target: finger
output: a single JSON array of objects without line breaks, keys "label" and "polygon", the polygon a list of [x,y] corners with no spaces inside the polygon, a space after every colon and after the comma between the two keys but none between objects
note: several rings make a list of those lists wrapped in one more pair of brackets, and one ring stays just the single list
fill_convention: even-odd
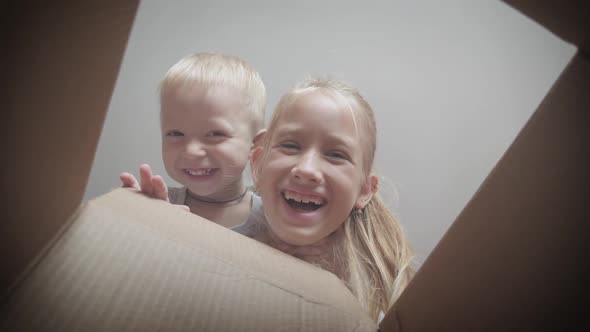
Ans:
[{"label": "finger", "polygon": [[188,212],[190,212],[190,208],[186,205],[176,205],[176,204],[174,205]]},{"label": "finger", "polygon": [[147,164],[142,164],[140,167],[140,178],[141,184],[140,182],[141,190],[142,192],[150,196],[154,196],[154,192],[152,182],[152,177],[153,177],[151,169],[149,165]]},{"label": "finger", "polygon": [[168,189],[163,179],[160,175],[156,175],[152,177],[152,184],[154,192],[154,197],[162,200],[169,201],[168,193]]},{"label": "finger", "polygon": [[140,191],[139,184],[133,175],[129,173],[125,172],[122,172],[119,177],[122,183],[124,188],[132,188]]}]

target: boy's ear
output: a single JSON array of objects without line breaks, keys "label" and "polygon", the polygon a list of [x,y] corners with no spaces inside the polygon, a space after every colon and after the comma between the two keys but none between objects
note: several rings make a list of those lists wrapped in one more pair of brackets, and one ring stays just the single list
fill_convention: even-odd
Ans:
[{"label": "boy's ear", "polygon": [[374,194],[378,191],[379,181],[378,176],[371,174],[361,189],[361,192],[355,203],[355,208],[360,209],[364,208],[369,202],[372,198]]}]

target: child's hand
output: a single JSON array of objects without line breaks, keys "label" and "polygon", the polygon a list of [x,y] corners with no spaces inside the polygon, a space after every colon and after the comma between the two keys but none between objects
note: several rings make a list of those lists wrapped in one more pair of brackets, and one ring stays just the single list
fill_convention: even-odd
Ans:
[{"label": "child's hand", "polygon": [[[125,172],[120,174],[120,180],[122,181],[123,187],[137,190],[150,197],[162,200],[169,202],[168,189],[163,179],[160,175],[153,175],[150,167],[147,163],[140,166],[140,184],[132,174]],[[188,211],[189,211],[189,207],[184,205],[176,205]]]},{"label": "child's hand", "polygon": [[142,164],[139,169],[140,173],[140,184],[132,174],[125,172],[120,175],[120,179],[123,183],[123,187],[132,188],[142,192],[142,193],[151,197],[167,201],[169,201],[167,187],[160,175],[153,175],[150,166],[147,164]]}]

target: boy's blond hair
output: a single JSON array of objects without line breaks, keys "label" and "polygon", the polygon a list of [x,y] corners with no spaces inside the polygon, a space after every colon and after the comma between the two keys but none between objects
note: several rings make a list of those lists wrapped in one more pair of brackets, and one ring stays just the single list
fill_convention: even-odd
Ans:
[{"label": "boy's blond hair", "polygon": [[184,57],[171,67],[165,75],[160,84],[160,98],[170,91],[185,87],[189,87],[194,84],[201,84],[208,87],[223,86],[228,86],[236,89],[241,92],[252,116],[252,130],[254,134],[264,128],[264,118],[266,103],[266,91],[265,86],[258,72],[248,63],[239,57],[217,53],[195,53]]},{"label": "boy's blond hair", "polygon": [[[387,312],[405,288],[415,273],[413,265],[414,253],[405,237],[402,227],[391,212],[384,204],[377,191],[368,204],[361,210],[353,209],[344,223],[344,236],[340,245],[334,248],[335,265],[341,266],[341,277],[373,318],[377,319],[380,312]],[[273,114],[264,143],[264,152],[268,151],[271,138],[281,115],[301,96],[312,93],[323,93],[338,98],[352,114],[357,132],[364,147],[362,172],[368,178],[371,173],[376,149],[377,130],[373,110],[358,90],[343,82],[322,77],[309,79],[297,85],[281,98]],[[264,160],[254,171],[260,173]]]}]

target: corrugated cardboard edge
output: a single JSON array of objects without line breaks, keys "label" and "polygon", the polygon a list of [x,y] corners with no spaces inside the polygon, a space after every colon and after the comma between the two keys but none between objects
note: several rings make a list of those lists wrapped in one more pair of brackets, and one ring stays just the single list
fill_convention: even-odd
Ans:
[{"label": "corrugated cardboard edge", "polygon": [[[375,331],[377,327],[367,314],[363,314],[360,304],[337,277],[330,273],[159,200],[154,200],[126,189],[117,190],[87,202],[73,222],[15,288],[13,295],[2,309],[2,326],[8,330],[74,330],[82,326],[91,326],[96,329],[151,329],[153,324],[165,326],[172,319],[168,330],[186,330],[194,324],[194,318],[202,322],[200,326],[231,328],[238,326],[269,330],[288,322],[284,328],[311,327],[326,330]],[[163,303],[166,313],[147,314]],[[206,298],[193,295],[212,290]],[[253,308],[248,303],[260,303]],[[175,301],[171,304],[161,297]],[[179,280],[179,270],[184,277]]]},{"label": "corrugated cardboard edge", "polygon": [[[305,298],[308,302],[325,305],[337,304],[339,300],[349,299],[345,306],[340,306],[338,310],[354,315],[363,316],[358,302],[340,279],[331,273],[249,238],[188,212],[179,209],[167,203],[151,199],[126,189],[117,189],[109,193],[97,198],[88,203],[110,209],[118,215],[124,216],[132,222],[139,224],[143,227],[152,229],[154,233],[171,239],[175,242],[196,248],[209,256],[226,264],[234,266],[267,283],[291,293],[296,294],[294,290],[300,286],[302,291],[298,294]],[[296,276],[284,272],[292,269],[296,266],[298,271],[304,271]],[[307,273],[315,277],[303,279],[298,277]],[[167,218],[167,222],[163,223],[153,216],[161,218]],[[251,256],[242,254],[246,251],[258,254]],[[226,246],[220,246],[216,243],[222,239]],[[337,295],[333,291],[337,288],[341,290]],[[205,237],[201,236],[200,232],[207,233]]]},{"label": "corrugated cardboard edge", "polygon": [[60,228],[48,242],[32,260],[14,281],[5,291],[0,298],[0,305],[5,305],[9,300],[12,295],[19,286],[26,282],[27,279],[35,268],[59,241],[62,237],[70,229],[85,207],[87,203],[82,203],[73,213],[61,226]]}]

